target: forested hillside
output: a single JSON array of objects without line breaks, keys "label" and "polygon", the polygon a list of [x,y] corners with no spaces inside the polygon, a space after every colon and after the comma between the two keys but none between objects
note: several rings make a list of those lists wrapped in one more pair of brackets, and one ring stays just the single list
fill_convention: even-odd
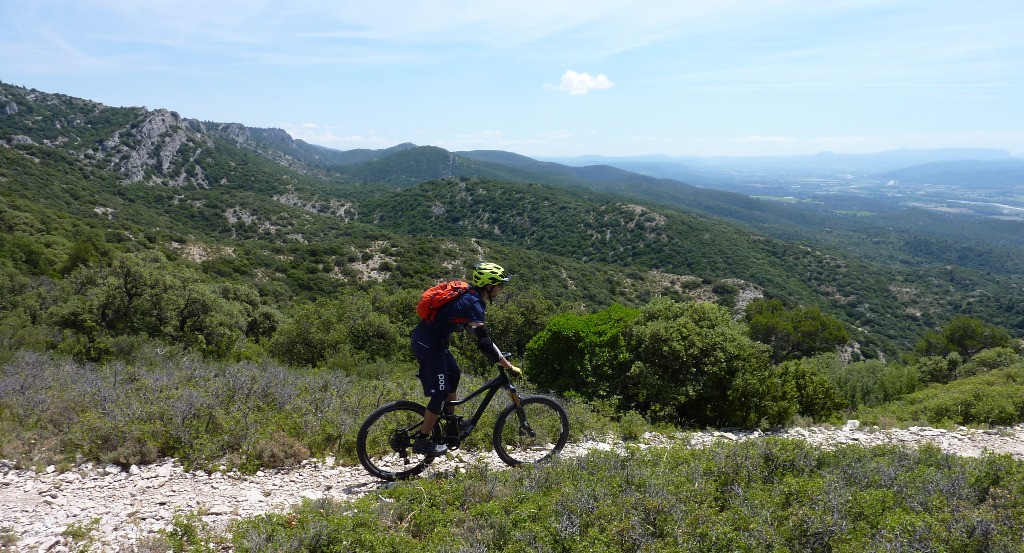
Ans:
[{"label": "forested hillside", "polygon": [[[1019,256],[997,255],[1012,248],[1012,233],[991,232],[986,244],[963,242],[953,230],[916,235],[906,216],[882,230],[853,221],[600,166],[574,169],[499,152],[457,153],[405,144],[387,150],[338,152],[295,141],[283,131],[185,119],[173,111],[110,107],[61,95],[0,84],[0,359],[9,364],[0,390],[21,390],[0,398],[0,421],[8,430],[7,450],[24,452],[29,430],[61,443],[64,450],[99,458],[141,459],[169,453],[204,463],[233,451],[258,466],[279,449],[346,452],[355,423],[372,400],[345,403],[324,392],[342,378],[357,399],[411,393],[408,333],[416,321],[413,306],[423,288],[441,279],[462,277],[481,258],[499,262],[513,274],[513,283],[488,314],[494,340],[524,360],[531,383],[573,398],[576,416],[620,418],[625,413],[666,424],[782,424],[800,415],[818,420],[911,397],[930,384],[975,387],[957,383],[1013,366],[1024,325],[1024,291]],[[329,425],[294,403],[300,399],[336,409]],[[483,366],[483,358],[462,340],[453,346],[468,366]],[[93,392],[98,385],[132,388],[127,400]],[[127,430],[115,421],[125,411],[150,422]],[[224,371],[222,363],[263,363],[274,368]],[[567,384],[548,371],[574,370],[584,380]],[[201,433],[203,424],[217,436],[201,443],[177,433]],[[970,416],[989,422],[1016,418],[1001,413]],[[54,406],[57,397],[80,407],[76,414]],[[243,381],[265,395],[236,393]],[[921,225],[952,228],[941,220],[918,219]],[[275,385],[266,374],[291,374]],[[916,417],[946,417],[940,408]],[[964,236],[986,231],[976,224]],[[172,402],[186,411],[161,409]]]},{"label": "forested hillside", "polygon": [[[124,234],[112,239],[114,229],[144,228],[149,244],[172,255],[200,251],[207,269],[255,283],[258,275],[298,296],[336,292],[359,282],[354,263],[384,264],[369,282],[415,287],[445,275],[448,262],[433,244],[443,238],[478,239],[510,248],[516,258],[531,259],[534,251],[556,257],[555,264],[598,263],[605,269],[564,272],[595,296],[568,294],[575,301],[600,307],[615,301],[633,302],[671,290],[686,293],[678,284],[658,288],[656,282],[742,280],[793,305],[818,306],[866,333],[861,340],[894,354],[912,344],[923,331],[961,313],[1024,330],[1017,256],[1003,256],[949,236],[887,238],[874,233],[875,226],[817,242],[779,240],[783,227],[806,229],[829,224],[821,215],[785,209],[737,195],[697,189],[672,181],[653,179],[610,168],[571,168],[500,152],[467,152],[463,155],[405,144],[381,151],[336,152],[295,141],[281,131],[185,120],[173,112],[107,107],[87,101],[4,85],[4,104],[16,106],[0,122],[5,137],[5,201],[31,201],[41,220],[74,218],[75,224],[106,229],[92,242],[124,242]],[[540,264],[526,263],[519,272],[521,281],[557,297],[565,297]],[[39,237],[30,240],[53,271],[72,246]],[[727,215],[748,226],[738,226],[708,215]],[[282,266],[287,256],[294,256],[300,271]],[[76,235],[57,231],[55,236],[68,243]],[[408,239],[431,246],[401,247]],[[873,256],[857,255],[874,243]],[[613,191],[625,192],[632,200],[617,199]],[[834,219],[835,227],[850,227],[850,223]],[[373,249],[387,241],[387,254]],[[942,266],[912,260],[936,259]],[[937,220],[931,227],[950,228]]]}]

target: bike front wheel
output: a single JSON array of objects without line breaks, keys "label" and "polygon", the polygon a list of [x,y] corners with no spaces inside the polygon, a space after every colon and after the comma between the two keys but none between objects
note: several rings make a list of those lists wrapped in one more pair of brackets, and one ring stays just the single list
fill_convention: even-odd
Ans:
[{"label": "bike front wheel", "polygon": [[363,467],[372,475],[387,481],[407,479],[420,473],[427,468],[434,458],[413,453],[413,443],[420,432],[422,426],[425,406],[409,401],[396,401],[382,406],[371,413],[361,427],[357,435],[356,448],[359,460]]},{"label": "bike front wheel", "polygon": [[493,435],[493,444],[495,451],[501,460],[512,467],[526,463],[536,463],[545,461],[560,452],[568,440],[569,430],[568,416],[562,406],[553,399],[546,396],[531,396],[522,398],[520,407],[509,405],[498,416]]}]

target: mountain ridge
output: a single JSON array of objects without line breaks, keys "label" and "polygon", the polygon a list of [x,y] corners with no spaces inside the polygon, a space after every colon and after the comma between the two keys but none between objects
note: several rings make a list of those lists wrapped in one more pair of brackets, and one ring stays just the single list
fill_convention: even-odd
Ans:
[{"label": "mountain ridge", "polygon": [[[580,274],[569,297],[590,305],[641,301],[660,294],[701,295],[729,302],[744,288],[724,282],[735,277],[796,304],[820,306],[868,333],[879,332],[904,345],[952,309],[974,309],[988,319],[998,315],[1010,326],[1024,328],[1024,317],[996,306],[963,299],[977,290],[1016,298],[1020,284],[970,270],[937,266],[928,260],[955,257],[991,271],[998,249],[979,252],[949,245],[953,237],[908,244],[880,234],[856,235],[869,248],[881,243],[893,249],[881,264],[856,257],[825,241],[809,241],[835,235],[836,218],[732,193],[714,191],[601,166],[570,168],[502,151],[455,152],[407,143],[386,150],[360,151],[349,156],[293,139],[281,129],[252,129],[236,123],[199,122],[165,109],[109,108],[87,101],[2,86],[0,104],[18,106],[0,119],[0,151],[7,167],[0,171],[7,197],[37,201],[35,220],[48,220],[71,209],[88,225],[105,225],[127,235],[146,234],[150,245],[177,256],[180,243],[211,251],[233,251],[236,261],[225,255],[197,258],[213,274],[289,287],[274,294],[331,294],[368,278],[398,286],[419,286],[491,250],[533,273],[524,284],[550,290],[563,284],[565,274]],[[58,266],[74,247],[68,235],[38,250]],[[942,283],[955,279],[965,290],[949,292]],[[785,242],[786,231],[805,242]],[[998,267],[1014,270],[1016,257]],[[648,236],[643,229],[668,228]],[[27,236],[46,235],[29,228]],[[34,272],[48,270],[36,261]],[[914,294],[903,291],[911,281]]]}]

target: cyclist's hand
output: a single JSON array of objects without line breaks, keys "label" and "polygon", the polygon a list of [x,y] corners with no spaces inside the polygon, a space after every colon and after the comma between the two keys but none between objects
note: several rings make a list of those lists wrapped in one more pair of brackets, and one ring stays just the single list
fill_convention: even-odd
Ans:
[{"label": "cyclist's hand", "polygon": [[514,365],[508,365],[510,366],[506,368],[515,376],[518,377],[522,377],[522,370]]}]

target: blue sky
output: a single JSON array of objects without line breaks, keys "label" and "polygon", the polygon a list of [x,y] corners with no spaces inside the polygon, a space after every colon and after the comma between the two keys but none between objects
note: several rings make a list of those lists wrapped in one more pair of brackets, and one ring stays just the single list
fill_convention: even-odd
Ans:
[{"label": "blue sky", "polygon": [[453,150],[500,149],[537,157],[586,155],[758,155],[873,152],[897,148],[994,147],[1024,156],[1024,2],[985,0],[790,0],[640,1],[375,1],[7,0],[0,23],[0,81],[95,100],[109,105],[172,109],[189,118],[284,129],[297,138],[338,149],[385,148],[405,141]]}]

